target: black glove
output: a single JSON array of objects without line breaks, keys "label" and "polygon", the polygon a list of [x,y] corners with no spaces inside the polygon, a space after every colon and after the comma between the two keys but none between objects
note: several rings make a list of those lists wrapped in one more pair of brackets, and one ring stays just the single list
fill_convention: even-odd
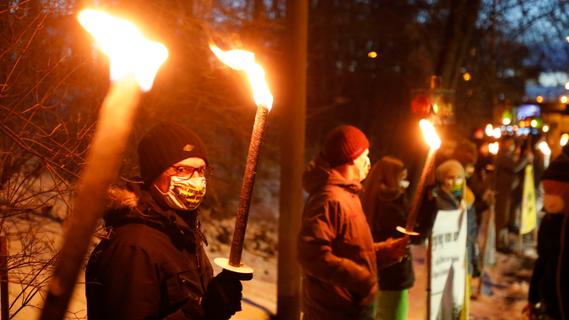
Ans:
[{"label": "black glove", "polygon": [[234,274],[230,271],[224,270],[213,278],[208,285],[207,289],[202,302],[202,305],[205,312],[205,318],[209,320],[227,320],[238,311],[241,311],[242,285],[237,275]]}]

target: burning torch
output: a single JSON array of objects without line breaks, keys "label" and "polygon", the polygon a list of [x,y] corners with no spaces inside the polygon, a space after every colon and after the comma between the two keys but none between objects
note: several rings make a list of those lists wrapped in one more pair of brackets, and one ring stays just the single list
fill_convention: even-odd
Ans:
[{"label": "burning torch", "polygon": [[120,168],[121,158],[131,130],[137,105],[142,92],[151,89],[156,73],[168,56],[168,50],[163,44],[147,40],[136,26],[127,21],[96,10],[87,9],[81,11],[78,16],[79,22],[93,37],[100,50],[109,57],[110,67],[111,87],[102,104],[93,139],[88,154],[86,164],[78,182],[77,194],[74,200],[73,211],[70,216],[64,242],[50,283],[46,300],[40,318],[46,320],[63,319],[80,269],[98,220],[103,215],[106,190],[116,177]]},{"label": "burning torch", "polygon": [[414,227],[418,211],[418,207],[420,203],[427,178],[428,175],[434,165],[435,155],[441,144],[441,141],[433,125],[429,120],[421,119],[419,123],[424,138],[429,147],[428,155],[422,170],[420,178],[406,223],[406,227],[397,226],[397,230],[405,234],[415,236],[420,234],[414,231]]},{"label": "burning torch", "polygon": [[265,73],[261,65],[256,62],[254,53],[242,50],[234,50],[224,51],[211,43],[210,48],[215,55],[225,64],[231,68],[238,71],[244,71],[247,75],[250,84],[252,88],[254,101],[257,106],[257,110],[250,142],[244,174],[240,193],[239,204],[236,219],[234,232],[230,250],[229,259],[223,258],[217,258],[213,261],[224,269],[235,272],[241,275],[246,279],[252,279],[253,269],[241,263],[241,259],[245,236],[251,199],[262,140],[267,122],[269,112],[272,106],[273,98],[265,78]]}]

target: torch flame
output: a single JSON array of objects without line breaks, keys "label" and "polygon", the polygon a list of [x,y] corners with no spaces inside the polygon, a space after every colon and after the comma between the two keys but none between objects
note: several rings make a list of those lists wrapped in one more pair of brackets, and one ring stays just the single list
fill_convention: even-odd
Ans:
[{"label": "torch flame", "polygon": [[135,25],[124,19],[118,18],[101,11],[90,9],[86,9],[79,12],[78,19],[80,23],[95,39],[97,45],[101,50],[105,54],[109,57],[110,63],[110,74],[112,82],[131,77],[135,78],[141,90],[146,91],[151,90],[156,73],[168,56],[168,49],[161,43],[148,40]]},{"label": "torch flame", "polygon": [[493,155],[497,155],[499,151],[500,146],[498,142],[496,141],[497,142],[489,143],[488,146],[488,151]]},{"label": "torch flame", "polygon": [[430,121],[425,119],[421,119],[419,123],[421,129],[425,140],[430,147],[431,149],[435,150],[439,149],[441,145],[441,141],[433,125]]},{"label": "torch flame", "polygon": [[265,72],[262,66],[255,62],[255,55],[251,52],[243,50],[232,50],[224,51],[213,44],[210,44],[210,48],[217,58],[221,60],[225,64],[234,70],[243,71],[247,74],[253,93],[254,100],[256,105],[264,107],[270,110],[273,102],[273,97],[267,83],[265,76]]}]

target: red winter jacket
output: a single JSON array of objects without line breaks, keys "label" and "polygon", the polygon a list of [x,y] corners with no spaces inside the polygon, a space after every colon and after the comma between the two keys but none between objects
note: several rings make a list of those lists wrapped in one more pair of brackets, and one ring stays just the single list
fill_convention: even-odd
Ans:
[{"label": "red winter jacket", "polygon": [[304,189],[310,194],[304,209],[301,228],[298,238],[298,258],[303,270],[303,310],[307,319],[359,319],[371,308],[362,304],[362,300],[369,300],[371,288],[377,285],[376,259],[371,232],[362,209],[358,193],[361,189],[361,184],[348,181],[337,172],[322,165],[312,163],[303,176]]}]

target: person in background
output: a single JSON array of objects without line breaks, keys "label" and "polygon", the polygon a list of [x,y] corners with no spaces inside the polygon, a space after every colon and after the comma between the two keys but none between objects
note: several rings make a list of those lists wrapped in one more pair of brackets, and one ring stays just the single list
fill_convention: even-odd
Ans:
[{"label": "person in background", "polygon": [[436,180],[436,184],[427,189],[422,200],[418,216],[417,230],[421,235],[421,237],[426,238],[430,236],[436,217],[438,210],[455,210],[460,208],[464,197],[463,193],[465,180],[465,172],[463,167],[457,160],[451,159],[443,162],[437,167],[435,172]]},{"label": "person in background", "polygon": [[509,252],[508,228],[513,220],[515,206],[514,199],[516,188],[521,185],[519,177],[527,164],[534,160],[531,152],[527,150],[519,150],[517,155],[515,142],[512,137],[507,137],[502,140],[500,152],[499,152],[496,165],[496,185],[497,189],[495,213],[495,218],[497,234],[496,241],[496,248],[501,251]]},{"label": "person in background", "polygon": [[[426,192],[419,211],[418,220],[418,224],[416,229],[420,234],[422,238],[428,237],[432,234],[432,230],[439,210],[456,210],[465,208],[466,204],[464,199],[465,171],[461,164],[457,160],[451,159],[443,162],[437,167],[435,172],[436,178],[436,185]],[[452,301],[452,286],[446,286],[442,299],[446,301],[441,304],[440,315],[443,319],[458,319],[464,310],[456,307],[456,301]]]},{"label": "person in background", "polygon": [[[304,313],[304,320],[343,320],[374,319],[375,315],[374,303],[377,291],[376,249],[380,246],[374,243],[358,194],[362,188],[361,183],[366,177],[370,168],[368,139],[358,128],[344,124],[332,130],[326,137],[321,151],[315,160],[310,163],[303,176],[303,187],[309,194],[305,204],[298,239],[298,259],[303,273],[302,288],[302,309]],[[405,243],[398,249],[404,253]]]},{"label": "person in background", "polygon": [[[406,168],[402,161],[394,157],[386,156],[374,164],[367,179],[364,183],[364,191],[362,202],[372,233],[373,238],[375,242],[385,242],[394,239],[404,239],[405,235],[395,229],[399,226],[405,226],[408,208],[407,200],[405,191],[409,184]],[[415,280],[410,250],[406,249],[406,256],[401,259],[394,257],[379,258],[377,263],[379,290],[377,298],[377,314],[376,319],[406,320],[408,318],[409,300],[408,289],[412,287]]]},{"label": "person in background", "polygon": [[523,309],[528,319],[569,319],[569,276],[567,272],[569,265],[569,146],[565,146],[561,155],[557,157],[545,171],[541,181],[544,189],[544,209],[545,213],[540,225],[538,235],[538,258],[535,263],[530,284],[528,299],[528,305]]},{"label": "person in background", "polygon": [[210,263],[203,247],[206,242],[201,230],[199,219],[199,207],[206,193],[208,161],[204,144],[193,131],[173,123],[163,123],[151,128],[138,145],[138,153],[143,185],[130,185],[130,190],[114,188],[109,191],[109,209],[105,216],[106,235],[93,251],[87,264],[86,281],[87,314],[90,320],[126,319],[162,319],[221,320],[228,319],[241,309],[242,286],[236,274],[224,270],[214,278]]},{"label": "person in background", "polygon": [[464,199],[467,207],[467,241],[468,269],[469,275],[473,278],[478,278],[480,275],[480,261],[479,250],[477,241],[478,231],[478,220],[475,204],[476,196],[471,186],[479,187],[475,183],[477,179],[471,179],[477,174],[475,173],[477,158],[477,150],[475,145],[469,141],[464,141],[454,150],[452,158],[458,160],[465,169],[466,188],[465,189]]}]

